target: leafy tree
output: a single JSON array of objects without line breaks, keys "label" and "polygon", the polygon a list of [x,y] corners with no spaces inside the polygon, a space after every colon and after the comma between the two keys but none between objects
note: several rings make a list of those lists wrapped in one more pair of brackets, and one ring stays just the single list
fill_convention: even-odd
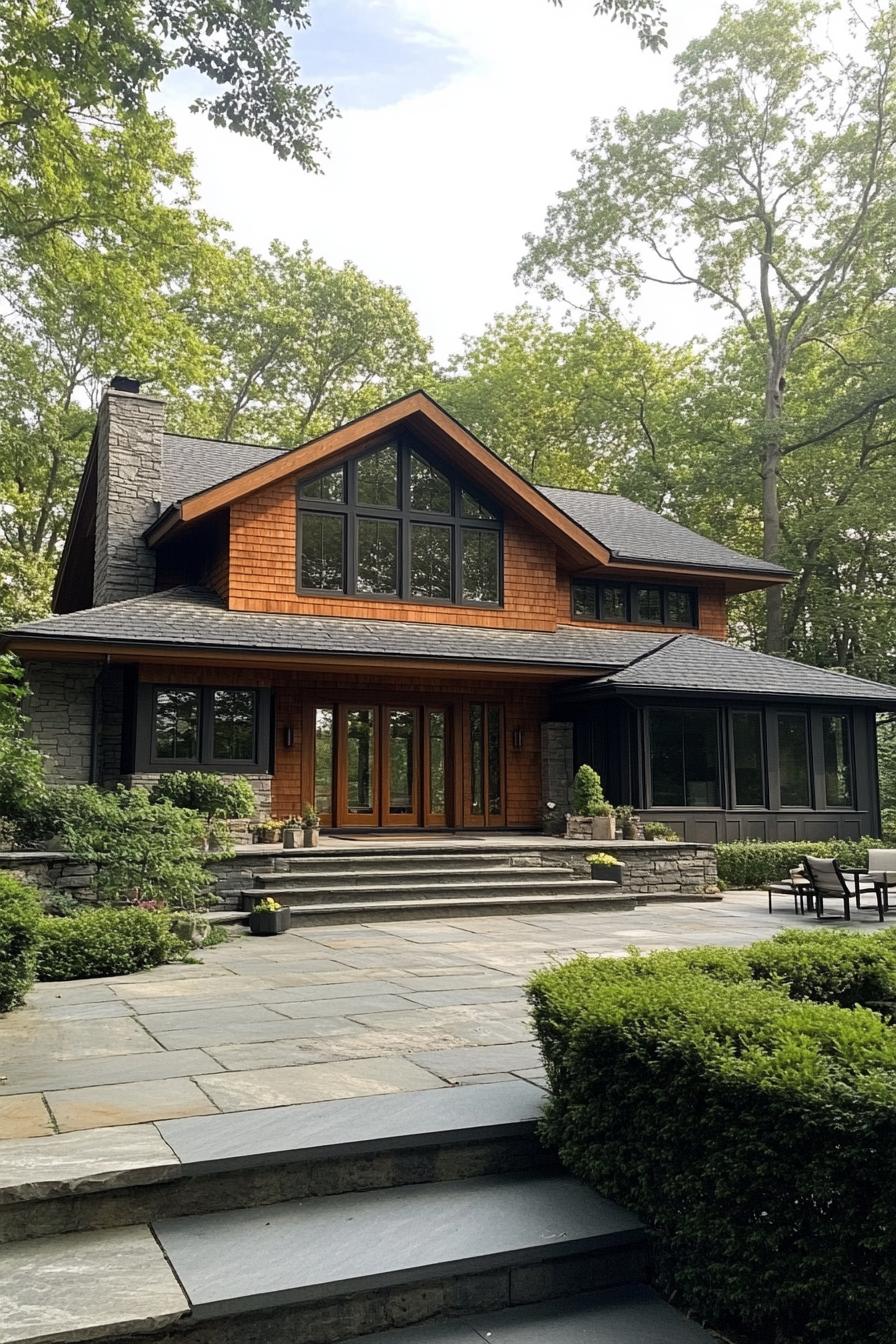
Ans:
[{"label": "leafy tree", "polygon": [[[896,395],[887,368],[866,379],[860,401],[854,386],[800,423],[791,411],[794,387],[804,368],[797,358],[811,343],[824,343],[839,354],[837,340],[891,297],[896,208],[896,5],[852,15],[853,46],[845,54],[833,48],[820,23],[828,9],[816,0],[762,0],[743,12],[727,6],[708,37],[691,43],[676,61],[679,94],[676,107],[635,115],[622,111],[613,122],[594,121],[588,145],[579,155],[579,183],[558,197],[542,239],[531,238],[521,273],[556,298],[565,279],[599,303],[614,295],[632,296],[651,283],[682,287],[725,312],[755,349],[760,374],[742,411],[750,426],[750,452],[762,483],[763,554],[771,562],[782,552],[780,476],[786,458],[874,415]],[[766,646],[773,652],[785,648],[783,594],[773,587],[766,600]]]},{"label": "leafy tree", "polygon": [[326,88],[303,84],[292,51],[292,31],[308,27],[308,0],[33,0],[0,0],[0,237],[30,240],[52,230],[75,236],[87,224],[115,215],[115,181],[105,185],[96,172],[96,156],[109,135],[139,126],[147,120],[147,100],[169,73],[186,68],[200,75],[206,90],[192,105],[216,124],[261,140],[283,158],[293,158],[305,169],[314,169],[321,149],[319,130],[333,111]]},{"label": "leafy tree", "polygon": [[398,289],[374,283],[351,263],[336,269],[313,255],[307,244],[295,251],[276,241],[265,258],[244,249],[217,253],[201,284],[191,294],[186,311],[213,357],[207,376],[171,404],[171,416],[185,431],[213,437],[257,440],[291,446],[359,415],[430,380],[429,350],[408,302]]},{"label": "leafy tree", "polygon": [[[595,16],[606,16],[636,30],[641,46],[656,51],[666,46],[666,29],[665,4],[660,0],[596,0],[594,10]],[[562,6],[564,0],[550,0],[555,6]]]}]

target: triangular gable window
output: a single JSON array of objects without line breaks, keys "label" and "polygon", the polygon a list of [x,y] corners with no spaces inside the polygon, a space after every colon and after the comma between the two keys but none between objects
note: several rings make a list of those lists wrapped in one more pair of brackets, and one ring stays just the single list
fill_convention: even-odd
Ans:
[{"label": "triangular gable window", "polygon": [[502,600],[502,528],[499,510],[443,466],[434,462],[417,445],[402,437],[300,484],[298,504],[298,588],[300,592],[498,607]]}]

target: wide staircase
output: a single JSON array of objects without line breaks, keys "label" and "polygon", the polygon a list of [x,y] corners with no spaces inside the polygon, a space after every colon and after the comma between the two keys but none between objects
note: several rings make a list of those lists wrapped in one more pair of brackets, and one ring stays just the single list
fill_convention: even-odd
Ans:
[{"label": "wide staircase", "polygon": [[292,924],[348,923],[411,918],[442,918],[609,909],[633,910],[636,901],[612,882],[592,881],[586,874],[563,865],[545,866],[535,851],[485,843],[465,851],[456,844],[428,842],[424,848],[401,842],[393,844],[358,845],[357,850],[340,849],[326,854],[316,850],[300,851],[273,862],[275,871],[255,874],[253,886],[240,892],[240,908],[247,912],[264,896],[292,909]]},{"label": "wide staircase", "polygon": [[12,1344],[99,1340],[203,1344],[361,1344],[681,1344],[709,1344],[710,1336],[664,1303],[649,1287],[650,1242],[638,1219],[558,1170],[536,1140],[535,1121],[545,1093],[529,1082],[514,1081],[189,1118],[142,1126],[50,1136],[30,1164],[0,1172],[0,1338]]}]

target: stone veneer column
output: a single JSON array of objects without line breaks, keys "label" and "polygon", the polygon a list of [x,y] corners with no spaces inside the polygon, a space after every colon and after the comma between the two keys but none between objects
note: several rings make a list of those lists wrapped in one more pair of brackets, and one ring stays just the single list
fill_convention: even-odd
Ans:
[{"label": "stone veneer column", "polygon": [[150,594],[155,588],[155,557],[142,540],[143,531],[157,519],[159,512],[164,421],[164,401],[158,397],[110,388],[104,395],[99,411],[96,434],[97,464],[97,500],[93,606]]},{"label": "stone veneer column", "polygon": [[84,784],[92,781],[94,773],[94,732],[96,683],[102,664],[97,662],[59,662],[29,661],[24,664],[29,693],[24,708],[30,720],[30,732],[35,744],[45,758],[46,779],[52,784]]},{"label": "stone veneer column", "polygon": [[573,778],[573,724],[565,722],[545,722],[541,726],[542,802],[554,801],[559,817],[564,816],[571,804],[571,793]]}]

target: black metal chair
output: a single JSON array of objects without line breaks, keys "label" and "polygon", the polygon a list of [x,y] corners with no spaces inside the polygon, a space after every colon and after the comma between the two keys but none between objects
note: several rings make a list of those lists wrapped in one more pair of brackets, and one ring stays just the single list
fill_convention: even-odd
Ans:
[{"label": "black metal chair", "polygon": [[884,922],[884,908],[881,890],[871,882],[857,881],[854,891],[850,886],[836,859],[817,858],[806,855],[803,861],[804,870],[811,885],[815,903],[816,918],[820,920],[839,917],[824,915],[824,900],[843,901],[843,920],[851,920],[850,903],[854,895],[858,903],[862,894],[874,894],[880,922]]}]

